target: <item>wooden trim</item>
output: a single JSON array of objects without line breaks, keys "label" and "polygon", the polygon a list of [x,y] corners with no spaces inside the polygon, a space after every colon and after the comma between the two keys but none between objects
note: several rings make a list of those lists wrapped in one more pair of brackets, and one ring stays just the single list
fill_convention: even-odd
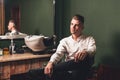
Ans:
[{"label": "wooden trim", "polygon": [[4,0],[0,0],[0,35],[3,35],[4,33]]}]

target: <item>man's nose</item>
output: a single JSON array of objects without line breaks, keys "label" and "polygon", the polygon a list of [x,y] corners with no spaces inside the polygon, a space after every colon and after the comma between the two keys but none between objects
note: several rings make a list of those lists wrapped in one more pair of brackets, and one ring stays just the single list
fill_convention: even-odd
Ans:
[{"label": "man's nose", "polygon": [[75,26],[77,25],[73,25],[73,28],[77,27]]}]

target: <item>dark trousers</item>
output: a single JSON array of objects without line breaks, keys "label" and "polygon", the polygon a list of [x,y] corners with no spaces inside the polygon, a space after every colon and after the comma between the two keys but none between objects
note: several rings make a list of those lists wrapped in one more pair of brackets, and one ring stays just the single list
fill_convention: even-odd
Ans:
[{"label": "dark trousers", "polygon": [[50,78],[46,75],[44,73],[44,69],[42,69],[30,70],[27,75],[29,75],[29,80],[85,80],[87,75],[90,68],[90,66],[88,62],[88,61],[87,57],[86,59],[82,61],[76,62],[74,60],[66,61],[68,62],[63,62],[59,63],[54,66],[53,71],[51,78]]}]

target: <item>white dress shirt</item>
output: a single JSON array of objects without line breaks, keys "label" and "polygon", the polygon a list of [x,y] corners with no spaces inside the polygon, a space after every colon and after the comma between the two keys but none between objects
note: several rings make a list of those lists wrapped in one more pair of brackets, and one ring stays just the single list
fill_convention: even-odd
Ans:
[{"label": "white dress shirt", "polygon": [[18,35],[18,31],[17,30],[13,30],[13,32],[12,30],[10,34],[13,35],[11,34],[15,35]]},{"label": "white dress shirt", "polygon": [[51,56],[50,61],[51,62],[53,62],[55,64],[60,61],[63,56],[65,55],[65,60],[68,61],[66,60],[70,60],[74,59],[74,55],[83,51],[84,50],[86,50],[89,55],[92,56],[93,56],[95,51],[96,51],[96,46],[94,38],[91,36],[80,35],[82,36],[78,37],[77,41],[73,40],[72,36],[67,37],[61,40],[60,43],[57,48],[56,52]]},{"label": "white dress shirt", "polygon": [[8,36],[17,35],[20,33],[16,30],[12,30],[11,32],[8,32],[4,35]]}]

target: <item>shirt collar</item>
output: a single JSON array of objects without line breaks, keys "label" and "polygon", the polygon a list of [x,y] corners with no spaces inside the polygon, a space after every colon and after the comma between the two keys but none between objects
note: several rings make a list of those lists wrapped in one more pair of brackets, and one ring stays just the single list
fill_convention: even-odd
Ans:
[{"label": "shirt collar", "polygon": [[16,33],[16,30],[12,30],[14,31],[11,31],[11,33]]},{"label": "shirt collar", "polygon": [[[84,36],[82,33],[77,39],[77,42],[79,42]],[[72,34],[71,37],[70,35],[71,39],[75,41],[72,37]]]}]

